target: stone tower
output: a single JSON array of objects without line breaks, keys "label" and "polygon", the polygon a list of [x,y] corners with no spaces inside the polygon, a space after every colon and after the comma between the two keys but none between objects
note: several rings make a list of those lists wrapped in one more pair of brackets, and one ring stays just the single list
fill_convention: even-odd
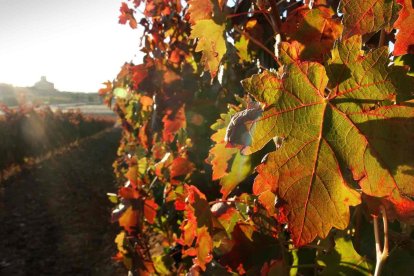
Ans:
[{"label": "stone tower", "polygon": [[35,89],[42,90],[55,90],[54,88],[54,84],[46,80],[46,76],[42,76],[40,80],[41,81],[36,82],[34,86]]}]

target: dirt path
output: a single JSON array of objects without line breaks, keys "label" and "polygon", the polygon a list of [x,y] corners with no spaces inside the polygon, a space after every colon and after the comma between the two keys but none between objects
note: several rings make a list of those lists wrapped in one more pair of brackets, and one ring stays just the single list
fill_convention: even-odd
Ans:
[{"label": "dirt path", "polygon": [[118,226],[109,223],[111,205],[106,196],[106,192],[116,192],[112,170],[112,163],[116,155],[116,151],[120,136],[120,130],[114,129],[94,138],[81,142],[78,147],[70,151],[47,160],[0,185],[0,275],[127,275],[121,265],[115,264],[110,258],[116,251],[113,241]]}]

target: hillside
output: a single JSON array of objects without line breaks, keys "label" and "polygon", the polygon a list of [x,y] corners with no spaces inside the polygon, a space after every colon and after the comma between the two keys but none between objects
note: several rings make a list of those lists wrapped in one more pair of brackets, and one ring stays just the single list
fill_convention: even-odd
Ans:
[{"label": "hillside", "polygon": [[70,92],[60,91],[53,89],[43,90],[45,89],[38,89],[34,87],[17,87],[7,84],[0,84],[0,102],[1,102],[9,106],[16,106],[20,101],[25,100],[26,102],[30,102],[34,104],[70,104],[74,103],[79,104],[79,103],[90,104],[102,104],[102,100],[97,93]]}]

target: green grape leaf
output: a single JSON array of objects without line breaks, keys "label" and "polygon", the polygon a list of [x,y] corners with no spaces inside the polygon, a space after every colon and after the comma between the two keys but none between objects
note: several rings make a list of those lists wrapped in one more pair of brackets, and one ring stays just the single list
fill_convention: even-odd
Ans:
[{"label": "green grape leaf", "polygon": [[317,263],[324,267],[321,275],[368,275],[372,275],[371,273],[373,270],[373,264],[366,258],[358,254],[355,250],[351,239],[346,237],[342,236],[335,237],[335,247],[333,251],[325,253],[320,252],[317,258]]},{"label": "green grape leaf", "polygon": [[252,173],[253,170],[251,162],[251,156],[242,155],[237,147],[228,147],[225,139],[227,126],[230,124],[232,118],[242,108],[233,106],[227,114],[222,114],[215,124],[210,127],[216,131],[210,138],[216,143],[210,150],[207,162],[211,164],[213,170],[212,179],[216,180],[220,179],[220,183],[222,187],[220,191],[225,199],[233,190],[239,184],[248,176]]},{"label": "green grape leaf", "polygon": [[371,34],[376,32],[383,28],[391,31],[394,22],[396,21],[400,7],[395,0],[369,0],[365,1],[355,0],[342,0],[340,9],[344,15],[343,20],[344,30],[343,34],[344,38],[348,38],[354,35],[358,35]]},{"label": "green grape leaf", "polygon": [[394,64],[398,66],[405,66],[409,67],[409,70],[407,74],[413,77],[414,77],[414,54],[408,54],[400,56],[399,56],[394,59]]},{"label": "green grape leaf", "polygon": [[220,25],[216,23],[211,19],[206,19],[202,20],[198,20],[192,28],[191,37],[193,39],[198,39],[196,48],[196,52],[202,52],[202,61],[205,67],[205,71],[210,71],[211,77],[214,78],[217,74],[218,69],[220,62],[222,58],[226,52],[226,42],[224,38],[225,25]]},{"label": "green grape leaf", "polygon": [[349,219],[349,206],[354,206],[360,203],[360,194],[347,185],[354,180],[358,181],[364,193],[378,197],[388,197],[395,204],[404,204],[404,209],[414,209],[414,202],[404,196],[414,196],[413,177],[414,168],[412,134],[414,130],[414,107],[392,104],[396,97],[409,94],[414,84],[406,74],[399,74],[401,67],[388,66],[388,53],[386,47],[367,53],[361,52],[361,38],[356,36],[337,44],[332,53],[332,57],[326,66],[315,62],[292,62],[277,74],[266,71],[243,81],[244,88],[257,100],[267,106],[262,115],[250,124],[249,129],[252,138],[250,144],[243,149],[244,154],[250,154],[259,150],[275,137],[279,137],[283,142],[281,147],[268,155],[266,160],[256,169],[259,173],[255,180],[254,189],[262,192],[267,189],[274,193],[285,203],[281,210],[286,215],[294,244],[299,246],[309,243],[317,236],[326,237],[332,227],[343,229],[347,227]]},{"label": "green grape leaf", "polygon": [[235,42],[235,44],[234,45],[240,58],[240,61],[243,62],[251,62],[252,60],[252,56],[248,48],[249,44],[249,40],[245,35],[241,35],[239,40]]}]

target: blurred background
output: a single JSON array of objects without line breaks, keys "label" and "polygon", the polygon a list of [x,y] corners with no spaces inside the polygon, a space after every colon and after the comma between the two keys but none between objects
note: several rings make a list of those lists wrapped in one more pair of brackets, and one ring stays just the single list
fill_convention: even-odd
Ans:
[{"label": "blurred background", "polygon": [[117,226],[109,223],[111,205],[105,193],[116,190],[112,167],[120,137],[120,130],[115,127],[115,116],[112,110],[105,105],[98,93],[104,82],[114,78],[124,63],[141,57],[134,56],[139,45],[139,31],[118,24],[120,1],[116,0],[65,1],[45,0],[0,0],[0,275],[117,275],[126,272],[110,259],[116,252],[113,238],[117,232]]}]

